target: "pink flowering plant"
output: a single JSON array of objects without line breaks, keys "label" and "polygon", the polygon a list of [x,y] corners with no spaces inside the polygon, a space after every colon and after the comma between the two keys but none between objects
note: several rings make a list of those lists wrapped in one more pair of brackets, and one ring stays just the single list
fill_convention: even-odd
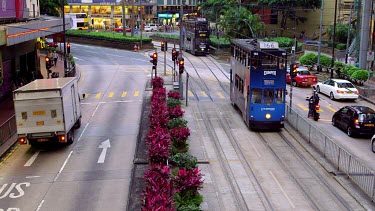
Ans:
[{"label": "pink flowering plant", "polygon": [[178,91],[170,90],[168,93],[168,98],[181,99],[181,97]]},{"label": "pink flowering plant", "polygon": [[154,88],[152,92],[151,101],[155,101],[154,100],[161,102],[166,102],[166,89],[164,88]]},{"label": "pink flowering plant", "polygon": [[168,114],[170,119],[175,118],[182,117],[184,113],[184,112],[181,107],[182,106],[178,106],[174,107],[171,107],[173,108],[168,107]]},{"label": "pink flowering plant", "polygon": [[198,191],[199,190],[204,187],[203,186],[203,182],[202,177],[203,175],[198,168],[193,168],[195,169],[188,170],[185,168],[178,170],[178,175],[173,177],[173,184],[176,191],[182,195],[189,194],[199,194]]},{"label": "pink flowering plant", "polygon": [[152,87],[155,88],[162,88],[164,83],[163,78],[157,76],[155,77],[151,80]]},{"label": "pink flowering plant", "polygon": [[148,135],[147,138],[146,146],[148,147],[148,151],[149,159],[151,163],[155,163],[166,162],[168,159],[170,155],[171,145],[171,137],[166,128],[163,128],[159,125],[154,128],[154,129],[150,130]]}]

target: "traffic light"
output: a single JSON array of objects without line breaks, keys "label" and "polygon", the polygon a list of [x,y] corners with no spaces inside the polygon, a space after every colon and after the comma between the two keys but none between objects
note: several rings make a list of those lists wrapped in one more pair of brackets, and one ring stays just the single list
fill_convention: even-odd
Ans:
[{"label": "traffic light", "polygon": [[291,63],[290,68],[291,73],[290,74],[292,79],[293,79],[297,76],[297,72],[298,64],[292,64]]},{"label": "traffic light", "polygon": [[167,51],[167,42],[162,41],[161,44],[161,51]]},{"label": "traffic light", "polygon": [[185,59],[181,58],[179,60],[179,72],[181,75],[184,71],[184,60]]},{"label": "traffic light", "polygon": [[50,58],[46,57],[45,60],[46,69],[49,70],[51,67],[51,62]]},{"label": "traffic light", "polygon": [[67,53],[70,54],[70,43],[67,43]]},{"label": "traffic light", "polygon": [[149,57],[153,58],[149,61],[152,63],[154,63],[152,64],[156,66],[157,64],[157,53],[152,53],[154,54]]},{"label": "traffic light", "polygon": [[173,48],[172,51],[172,61],[175,61],[177,57],[176,54],[177,56],[177,52],[175,48]]}]

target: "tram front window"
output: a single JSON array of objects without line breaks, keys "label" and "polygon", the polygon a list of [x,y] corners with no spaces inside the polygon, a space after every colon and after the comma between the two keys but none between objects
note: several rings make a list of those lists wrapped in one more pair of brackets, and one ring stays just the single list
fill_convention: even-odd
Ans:
[{"label": "tram front window", "polygon": [[274,100],[274,90],[272,89],[264,89],[263,97],[264,99],[264,104],[272,104]]},{"label": "tram front window", "polygon": [[262,102],[262,89],[260,88],[254,88],[252,89],[252,93],[251,100],[252,98],[252,103],[257,104],[261,104]]},{"label": "tram front window", "polygon": [[275,94],[276,104],[280,104],[284,103],[284,95],[285,97],[284,93],[284,89],[282,88],[277,89],[275,90]]}]

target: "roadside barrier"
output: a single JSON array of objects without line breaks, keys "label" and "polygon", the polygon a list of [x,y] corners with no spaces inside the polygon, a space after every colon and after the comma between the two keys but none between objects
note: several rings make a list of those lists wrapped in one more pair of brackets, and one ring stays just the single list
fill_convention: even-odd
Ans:
[{"label": "roadside barrier", "polygon": [[6,122],[1,125],[0,126],[0,145],[1,145],[6,141],[12,136],[16,133],[16,119],[14,114],[13,116],[6,121]]}]

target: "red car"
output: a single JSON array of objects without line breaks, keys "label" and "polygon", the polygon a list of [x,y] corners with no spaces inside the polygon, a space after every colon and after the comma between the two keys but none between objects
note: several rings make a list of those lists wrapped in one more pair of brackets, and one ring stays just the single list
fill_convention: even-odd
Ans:
[{"label": "red car", "polygon": [[[119,26],[118,28],[115,28],[115,32],[123,32],[123,26]],[[126,28],[126,32],[131,32],[131,28]]]},{"label": "red car", "polygon": [[[298,67],[297,70],[297,75],[295,79],[292,84],[294,86],[309,86],[316,85],[318,82],[317,76],[312,75],[306,67]],[[287,70],[286,81],[287,83],[291,83],[290,68],[289,70],[289,66]]]},{"label": "red car", "polygon": [[47,47],[52,47],[57,48],[58,47],[58,43],[53,41],[54,40],[49,38],[47,39],[46,39],[45,43]]}]

